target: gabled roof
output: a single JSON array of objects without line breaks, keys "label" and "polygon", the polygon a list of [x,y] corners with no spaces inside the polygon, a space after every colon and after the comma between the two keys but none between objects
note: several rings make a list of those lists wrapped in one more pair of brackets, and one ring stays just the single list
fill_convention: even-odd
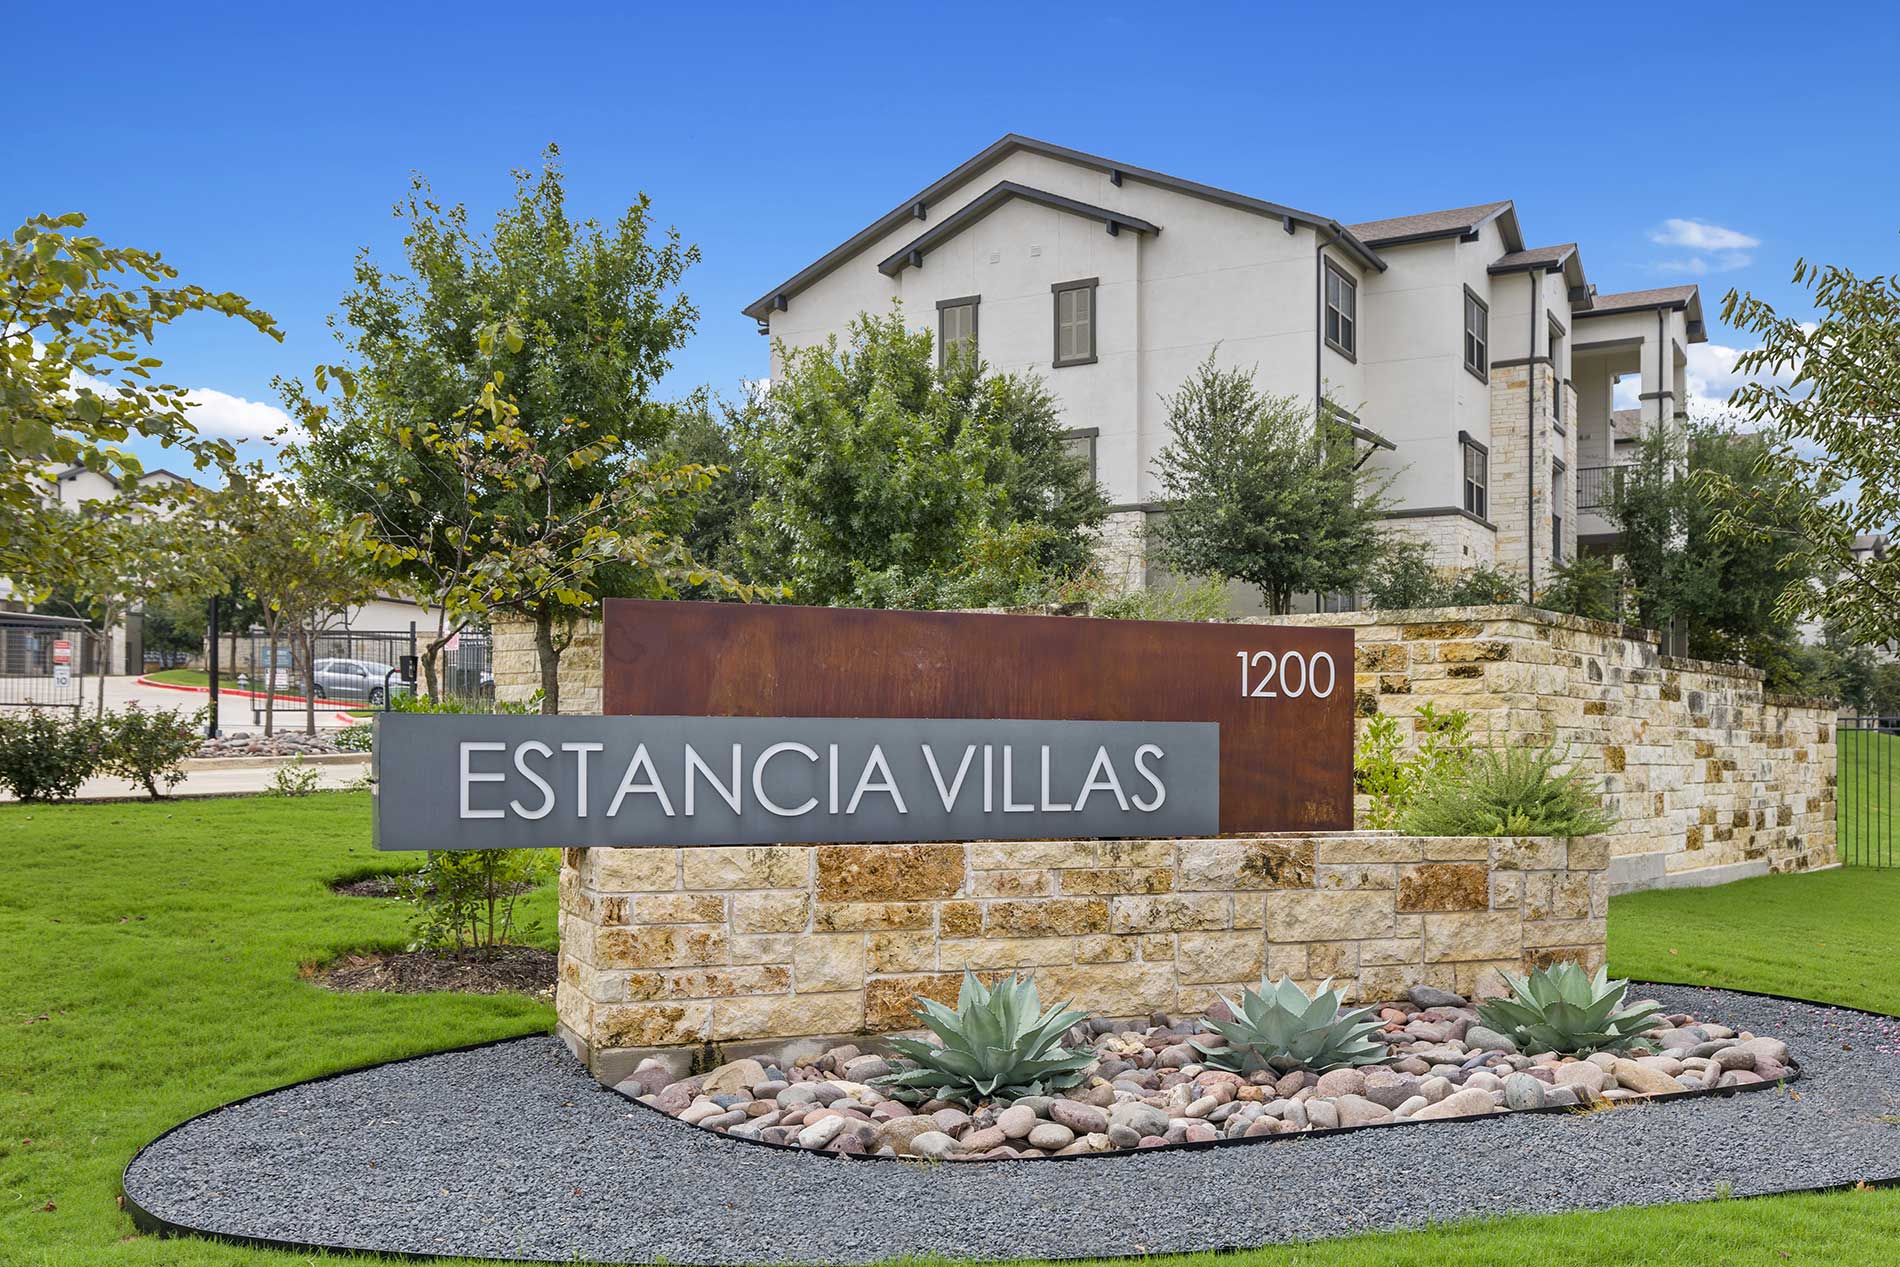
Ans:
[{"label": "gabled roof", "polygon": [[1590,306],[1591,296],[1581,263],[1577,243],[1569,243],[1528,249],[1508,253],[1488,266],[1487,272],[1492,275],[1522,272],[1542,271],[1562,274],[1573,311]]},{"label": "gabled roof", "polygon": [[1706,342],[1706,334],[1700,302],[1698,286],[1692,284],[1597,295],[1587,309],[1575,311],[1572,316],[1581,319],[1660,308],[1683,310],[1689,341],[1693,343]]},{"label": "gabled roof", "polygon": [[928,219],[932,202],[1017,152],[1031,152],[1109,174],[1115,183],[1130,179],[1282,220],[1289,224],[1301,224],[1338,236],[1341,245],[1374,270],[1384,271],[1386,264],[1349,229],[1330,218],[1012,133],[1008,134],[911,197],[743,309],[746,314],[762,321],[770,311],[784,308],[796,293],[818,280],[908,219]]},{"label": "gabled roof", "polygon": [[1494,220],[1499,220],[1507,251],[1521,251],[1524,245],[1516,220],[1513,201],[1501,201],[1359,223],[1348,227],[1355,237],[1372,247],[1393,246],[1470,234]]},{"label": "gabled roof", "polygon": [[1104,223],[1112,236],[1125,227],[1141,233],[1158,234],[1161,229],[1148,221],[1013,182],[999,182],[884,260],[878,266],[881,272],[893,276],[909,265],[921,265],[923,257],[932,249],[983,218],[1006,202],[1019,199]]}]

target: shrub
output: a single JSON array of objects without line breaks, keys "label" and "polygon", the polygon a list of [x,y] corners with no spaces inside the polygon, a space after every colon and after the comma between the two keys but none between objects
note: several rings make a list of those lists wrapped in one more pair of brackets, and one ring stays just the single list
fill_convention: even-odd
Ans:
[{"label": "shrub", "polygon": [[1551,585],[1539,596],[1538,605],[1548,610],[1602,621],[1615,621],[1621,618],[1621,587],[1617,573],[1607,562],[1597,556],[1580,556],[1553,567]]},{"label": "shrub", "polygon": [[1489,567],[1480,567],[1465,573],[1452,583],[1445,596],[1445,606],[1480,606],[1506,604],[1520,604],[1526,601],[1525,583],[1522,578],[1514,574]]},{"label": "shrub", "polygon": [[356,724],[340,729],[333,738],[335,745],[340,751],[353,752],[368,752],[372,749],[373,727],[371,723],[365,722]]},{"label": "shrub", "polygon": [[1173,580],[1166,589],[1152,590],[1144,588],[1130,593],[1101,598],[1091,604],[1091,615],[1107,619],[1207,622],[1223,621],[1232,617],[1227,584],[1218,576],[1189,581]]},{"label": "shrub", "polygon": [[72,798],[86,779],[98,772],[105,759],[108,740],[107,728],[97,719],[35,709],[0,716],[0,780],[22,801],[52,801]]},{"label": "shrub", "polygon": [[1370,798],[1365,825],[1376,830],[1391,829],[1412,804],[1422,787],[1454,778],[1469,759],[1472,748],[1469,732],[1470,714],[1460,709],[1439,713],[1429,701],[1418,709],[1413,728],[1418,737],[1417,746],[1408,752],[1399,720],[1389,715],[1378,715],[1369,720],[1365,733],[1355,747],[1355,789]]},{"label": "shrub", "polygon": [[1410,834],[1436,836],[1584,836],[1604,831],[1616,821],[1588,777],[1577,769],[1559,769],[1566,755],[1550,747],[1515,746],[1479,751],[1453,776],[1426,782],[1399,821],[1400,829]]},{"label": "shrub", "polygon": [[1370,1008],[1341,1012],[1342,992],[1332,988],[1330,978],[1310,997],[1295,983],[1284,976],[1275,985],[1263,980],[1259,991],[1245,989],[1239,1003],[1222,996],[1234,1019],[1225,1021],[1209,1018],[1208,1025],[1227,1040],[1225,1046],[1211,1046],[1192,1040],[1210,1066],[1247,1075],[1264,1069],[1282,1073],[1297,1069],[1318,1071],[1374,1063],[1388,1055],[1388,1045],[1370,1038],[1384,1027]]},{"label": "shrub", "polygon": [[198,751],[198,727],[203,724],[204,708],[187,718],[177,709],[146,711],[133,701],[121,713],[108,715],[104,723],[106,740],[103,762],[106,771],[141,785],[156,800],[166,795],[157,786],[162,782],[167,792],[185,777],[182,762]]},{"label": "shrub", "polygon": [[1598,968],[1593,978],[1572,962],[1561,962],[1520,978],[1505,973],[1511,995],[1478,1004],[1480,1019],[1487,1026],[1515,1041],[1523,1052],[1552,1052],[1575,1055],[1626,1049],[1653,1025],[1661,1007],[1648,1001],[1623,1010],[1628,981],[1608,982],[1605,969]]},{"label": "shrub", "polygon": [[412,907],[412,925],[418,947],[461,954],[468,952],[490,953],[533,932],[535,926],[516,924],[515,907],[518,896],[545,880],[555,868],[555,850],[467,850],[429,852],[422,868],[398,877],[398,894]]},{"label": "shrub", "polygon": [[988,989],[966,968],[955,1012],[928,998],[917,997],[917,1017],[940,1038],[941,1046],[912,1038],[893,1038],[891,1046],[918,1066],[877,1079],[897,1099],[915,1103],[941,1098],[973,1105],[990,1098],[1016,1099],[1070,1088],[1080,1083],[1095,1057],[1092,1051],[1071,1051],[1060,1044],[1069,1027],[1086,1019],[1086,1014],[1057,1006],[1041,1012],[1038,992],[1032,978],[1010,976]]},{"label": "shrub", "polygon": [[281,797],[297,797],[312,794],[318,789],[321,776],[319,769],[306,763],[300,754],[277,768],[267,788],[269,794]]}]

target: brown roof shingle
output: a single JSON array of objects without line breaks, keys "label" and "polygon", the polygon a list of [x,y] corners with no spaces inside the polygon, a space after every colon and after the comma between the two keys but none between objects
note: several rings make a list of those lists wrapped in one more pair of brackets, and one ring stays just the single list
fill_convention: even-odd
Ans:
[{"label": "brown roof shingle", "polygon": [[1359,223],[1347,226],[1353,235],[1370,246],[1408,239],[1419,239],[1467,232],[1496,216],[1511,209],[1513,204],[1507,200],[1503,201]]}]

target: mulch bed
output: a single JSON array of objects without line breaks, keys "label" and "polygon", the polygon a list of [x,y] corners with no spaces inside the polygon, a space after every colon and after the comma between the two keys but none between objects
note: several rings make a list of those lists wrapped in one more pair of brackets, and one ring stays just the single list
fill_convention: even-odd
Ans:
[{"label": "mulch bed", "polygon": [[424,951],[347,954],[325,965],[306,967],[303,978],[325,988],[344,992],[377,991],[400,993],[455,992],[488,995],[513,992],[551,1000],[557,977],[557,955],[550,950],[509,945],[483,957],[459,957]]},{"label": "mulch bed", "polygon": [[330,887],[334,893],[342,896],[376,898],[392,898],[398,896],[398,877],[393,874],[381,874],[345,881],[333,882]]}]

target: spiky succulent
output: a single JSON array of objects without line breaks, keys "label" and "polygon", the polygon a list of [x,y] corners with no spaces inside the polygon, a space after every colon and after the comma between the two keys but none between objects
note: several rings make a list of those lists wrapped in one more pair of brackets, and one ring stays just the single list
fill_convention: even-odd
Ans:
[{"label": "spiky succulent", "polygon": [[1604,968],[1588,975],[1577,963],[1561,962],[1521,978],[1505,974],[1512,994],[1479,1004],[1478,1011],[1483,1024],[1514,1040],[1522,1051],[1579,1054],[1626,1049],[1654,1024],[1660,1007],[1646,1002],[1624,1010],[1627,981],[1608,981]]},{"label": "spiky succulent", "polygon": [[1230,1021],[1208,1019],[1208,1025],[1227,1040],[1226,1046],[1211,1046],[1192,1040],[1210,1066],[1247,1074],[1265,1068],[1284,1073],[1296,1069],[1319,1071],[1374,1062],[1389,1054],[1386,1044],[1368,1039],[1382,1027],[1370,1008],[1341,1012],[1342,992],[1332,988],[1330,978],[1310,997],[1292,980],[1283,977],[1276,983],[1262,982],[1260,991],[1245,990],[1239,1003],[1222,997],[1234,1018]]},{"label": "spiky succulent", "polygon": [[1066,1089],[1079,1084],[1096,1058],[1092,1051],[1074,1051],[1060,1045],[1064,1032],[1088,1016],[1060,1005],[1041,1011],[1038,989],[1032,978],[1012,976],[987,988],[966,969],[955,1012],[930,999],[918,997],[916,1013],[921,1022],[938,1036],[941,1046],[911,1038],[893,1038],[891,1046],[918,1065],[875,1080],[895,1098],[911,1102],[942,1099],[974,1104],[993,1098],[1014,1099]]}]

